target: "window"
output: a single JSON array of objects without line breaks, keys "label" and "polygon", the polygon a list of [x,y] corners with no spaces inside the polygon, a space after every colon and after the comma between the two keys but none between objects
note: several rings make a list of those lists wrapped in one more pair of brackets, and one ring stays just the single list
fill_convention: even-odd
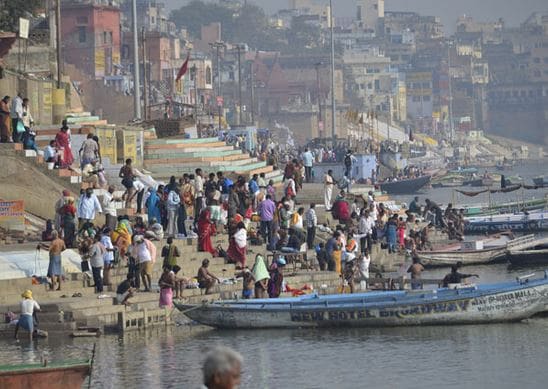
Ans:
[{"label": "window", "polygon": [[150,22],[153,26],[155,23],[155,17],[153,16],[151,16],[150,21]]},{"label": "window", "polygon": [[81,16],[77,17],[76,23],[80,25],[86,25],[88,24],[88,20],[87,16]]},{"label": "window", "polygon": [[544,63],[547,64],[548,64],[548,57],[544,57],[543,60]]},{"label": "window", "polygon": [[423,101],[426,102],[430,102],[430,96],[423,96]]},{"label": "window", "polygon": [[103,33],[103,44],[106,44],[107,42],[107,33],[105,30]]},{"label": "window", "polygon": [[540,64],[540,58],[536,57],[534,59],[533,57],[533,62],[538,64],[539,62]]},{"label": "window", "polygon": [[78,35],[79,43],[85,43],[87,39],[86,34],[86,27],[81,26],[79,27],[78,28]]},{"label": "window", "polygon": [[375,92],[376,90],[377,92],[380,88],[380,82],[379,80],[375,80],[374,83]]},{"label": "window", "polygon": [[211,84],[212,82],[212,76],[211,69],[208,65],[208,67],[206,67],[206,75],[205,73],[206,84]]},{"label": "window", "polygon": [[109,33],[109,41],[112,45],[113,41],[113,33],[111,30]]}]

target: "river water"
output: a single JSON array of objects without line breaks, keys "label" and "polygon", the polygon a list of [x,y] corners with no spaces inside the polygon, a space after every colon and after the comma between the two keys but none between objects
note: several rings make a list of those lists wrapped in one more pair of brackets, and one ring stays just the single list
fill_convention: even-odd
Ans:
[{"label": "river water", "polygon": [[[541,388],[547,386],[548,374],[548,319],[536,318],[519,323],[471,326],[425,327],[365,329],[330,329],[235,331],[207,330],[180,326],[128,335],[124,337],[104,336],[96,340],[82,339],[71,339],[66,336],[59,336],[39,341],[30,347],[26,341],[16,343],[10,339],[0,339],[0,364],[38,361],[44,352],[50,360],[90,357],[93,341],[97,344],[96,356],[91,388],[198,388],[201,382],[201,365],[206,351],[219,343],[234,348],[242,353],[245,358],[241,388],[455,388]],[[531,272],[542,273],[542,269],[511,270],[504,264],[466,268],[466,272],[480,274],[480,282],[507,280]],[[517,166],[513,173],[529,178],[546,172],[544,165]],[[421,195],[446,204],[453,190],[435,189]],[[441,278],[447,269],[424,272],[423,278]],[[542,197],[546,191],[525,191],[527,197]],[[467,200],[470,204],[479,200],[473,198]],[[507,197],[503,201],[514,201]]]}]

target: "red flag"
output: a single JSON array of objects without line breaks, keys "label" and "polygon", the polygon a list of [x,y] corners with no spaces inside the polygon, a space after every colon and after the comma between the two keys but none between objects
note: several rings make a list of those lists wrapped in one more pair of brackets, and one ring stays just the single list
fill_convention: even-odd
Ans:
[{"label": "red flag", "polygon": [[186,73],[188,69],[188,63],[190,55],[190,53],[189,52],[185,61],[182,65],[178,73],[176,78],[176,82],[178,82]]}]

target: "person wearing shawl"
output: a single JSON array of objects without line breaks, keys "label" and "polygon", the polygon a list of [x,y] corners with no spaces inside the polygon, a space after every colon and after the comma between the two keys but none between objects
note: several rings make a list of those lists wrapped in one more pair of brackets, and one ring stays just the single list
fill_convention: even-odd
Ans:
[{"label": "person wearing shawl", "polygon": [[70,197],[67,197],[67,203],[62,207],[60,212],[62,216],[61,223],[63,230],[63,235],[66,247],[70,248],[74,247],[76,231],[76,223],[75,219],[76,213],[76,208],[74,205],[74,198]]},{"label": "person wearing shawl", "polygon": [[253,278],[255,279],[255,283],[254,294],[257,299],[263,298],[267,298],[267,291],[268,281],[270,278],[263,256],[259,254],[257,254],[252,270]]},{"label": "person wearing shawl", "polygon": [[245,267],[246,258],[247,240],[247,233],[244,222],[240,222],[236,227],[236,231],[230,239],[229,246],[227,251],[228,261],[232,263],[236,263],[241,268]]},{"label": "person wearing shawl", "polygon": [[147,210],[148,220],[156,219],[158,223],[162,223],[160,208],[160,198],[156,190],[151,187],[149,190],[150,194],[145,203]]},{"label": "person wearing shawl", "polygon": [[272,264],[269,271],[270,275],[270,278],[267,286],[268,294],[270,298],[278,298],[282,292],[283,280],[284,276],[283,275],[283,269],[287,263],[284,258],[280,257],[277,261]]},{"label": "person wearing shawl", "polygon": [[61,196],[57,201],[55,204],[55,217],[54,222],[55,230],[60,231],[61,229],[62,221],[63,217],[62,210],[66,203],[67,198],[70,196],[70,192],[66,189],[62,191]]},{"label": "person wearing shawl", "polygon": [[167,240],[167,244],[162,248],[161,255],[163,259],[164,257],[163,263],[163,267],[169,266],[172,268],[177,265],[177,258],[180,257],[180,253],[176,245],[173,244],[173,237],[168,237]]},{"label": "person wearing shawl", "polygon": [[119,250],[121,258],[122,256],[123,258],[126,254],[130,244],[131,244],[131,235],[128,230],[126,224],[121,220],[119,220],[117,225],[115,229],[111,234],[111,239],[113,243]]},{"label": "person wearing shawl", "polygon": [[[198,251],[204,252],[208,252],[215,256],[217,255],[217,250],[214,249],[211,241],[211,237],[216,231],[214,223],[211,220],[211,213],[209,209],[205,208],[201,213],[197,224],[198,232]],[[245,263],[245,256],[244,261]]]},{"label": "person wearing shawl", "polygon": [[71,166],[74,160],[72,153],[70,139],[69,130],[68,126],[64,125],[56,135],[55,140],[58,148],[62,150],[62,167],[67,168]]}]

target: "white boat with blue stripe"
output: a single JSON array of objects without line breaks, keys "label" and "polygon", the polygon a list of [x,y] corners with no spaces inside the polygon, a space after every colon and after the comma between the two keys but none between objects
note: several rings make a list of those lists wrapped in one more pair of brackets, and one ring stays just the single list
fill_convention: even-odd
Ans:
[{"label": "white boat with blue stripe", "polygon": [[514,281],[493,284],[477,285],[455,285],[451,288],[441,288],[432,290],[382,291],[352,294],[320,295],[313,294],[292,298],[241,300],[222,300],[193,305],[175,302],[176,307],[191,319],[208,326],[233,329],[323,327],[365,327],[473,324],[520,321],[544,311],[548,304],[548,272],[544,271],[544,278],[533,279],[534,274],[518,278]]}]

